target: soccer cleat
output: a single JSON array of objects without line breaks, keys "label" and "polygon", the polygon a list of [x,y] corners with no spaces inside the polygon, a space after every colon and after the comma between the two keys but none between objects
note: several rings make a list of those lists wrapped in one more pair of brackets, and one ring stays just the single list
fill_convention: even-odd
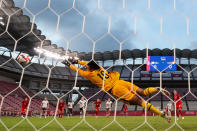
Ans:
[{"label": "soccer cleat", "polygon": [[170,96],[170,92],[169,92],[165,89],[159,87],[155,87],[159,90],[160,90],[163,95]]},{"label": "soccer cleat", "polygon": [[182,120],[184,120],[184,117],[182,117]]},{"label": "soccer cleat", "polygon": [[73,64],[78,64],[78,59],[72,58],[73,59],[68,59],[68,61],[69,61]]}]

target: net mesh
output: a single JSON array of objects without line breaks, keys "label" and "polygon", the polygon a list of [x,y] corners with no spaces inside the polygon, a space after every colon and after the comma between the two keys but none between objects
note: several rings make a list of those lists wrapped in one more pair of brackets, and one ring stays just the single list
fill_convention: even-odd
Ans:
[{"label": "net mesh", "polygon": [[[102,0],[80,0],[70,0],[67,4],[64,9],[58,7],[58,1],[52,0],[47,0],[43,1],[37,0],[24,0],[24,2],[19,2],[21,9],[14,6],[18,1],[6,0],[1,0],[0,17],[1,34],[0,37],[1,42],[0,46],[3,47],[5,46],[14,50],[11,52],[1,47],[1,56],[2,55],[0,68],[7,71],[6,76],[11,76],[15,71],[18,82],[17,84],[6,82],[1,82],[0,107],[1,116],[0,122],[5,130],[14,130],[20,125],[27,122],[30,128],[34,130],[42,130],[51,125],[57,125],[59,130],[71,130],[80,129],[84,127],[94,130],[104,130],[113,125],[116,129],[129,130],[124,125],[125,121],[121,121],[122,118],[116,117],[123,103],[119,102],[121,98],[116,98],[107,92],[103,92],[99,88],[80,90],[76,87],[95,87],[91,84],[84,83],[79,80],[85,80],[78,73],[67,68],[59,67],[61,61],[48,58],[43,59],[41,54],[36,57],[32,57],[32,62],[36,62],[40,64],[31,63],[25,66],[20,65],[16,60],[18,54],[21,49],[26,52],[27,48],[23,46],[30,39],[34,39],[40,48],[44,48],[47,42],[35,25],[38,22],[46,28],[53,26],[48,30],[44,31],[49,39],[62,38],[59,42],[66,49],[66,53],[72,50],[77,50],[77,44],[84,44],[82,48],[86,48],[89,57],[89,61],[95,58],[99,52],[103,52],[106,42],[107,41],[114,45],[112,49],[107,47],[104,51],[110,51],[119,50],[113,55],[117,55],[120,59],[112,63],[104,66],[107,71],[116,71],[121,73],[121,78],[135,84],[138,80],[150,80],[150,73],[145,71],[146,58],[142,64],[129,65],[121,59],[128,57],[121,50],[129,48],[128,44],[134,37],[143,44],[141,46],[145,48],[144,53],[144,58],[150,55],[149,48],[152,48],[152,43],[156,43],[162,40],[172,45],[171,50],[163,51],[165,56],[176,56],[180,55],[176,44],[183,40],[187,35],[193,39],[190,35],[190,21],[191,17],[176,8],[176,0],[171,0],[170,9],[157,11],[157,7],[151,6],[151,2],[155,2],[155,0],[145,0],[139,3],[136,1],[135,5],[132,5],[129,0],[109,0],[105,2]],[[189,82],[196,73],[196,64],[184,67],[176,60],[177,65],[180,72],[175,73],[156,70],[152,75],[153,80],[158,80],[157,86],[164,89],[163,81],[169,79],[183,80],[188,80],[187,89],[181,96],[180,100],[185,101],[188,96],[193,100],[197,99],[194,89],[191,89],[192,83]],[[70,124],[70,118],[65,121],[70,125],[65,127],[61,120],[57,119],[58,113],[58,104],[60,99],[67,100],[73,97],[73,94],[78,94],[77,101],[83,96],[87,102],[83,118]],[[91,105],[96,98],[100,98],[105,99],[110,97],[113,102],[112,115],[113,119],[106,124],[96,128],[91,121],[85,118],[92,113]],[[172,13],[177,13],[177,19],[183,17],[186,22],[184,33],[180,33],[178,41],[165,31],[172,27],[167,26],[169,17],[172,17]],[[50,106],[48,115],[53,116],[46,120],[40,120],[45,124],[41,125],[35,125],[35,119],[29,116],[39,116],[40,112],[40,105],[41,101],[46,96],[49,100]],[[6,122],[3,117],[11,115],[20,116],[19,105],[24,97],[28,97],[30,101],[25,119],[18,117],[11,123]],[[150,20],[157,21],[153,28],[155,29],[154,33],[146,34],[143,32],[137,32],[139,26],[143,25],[142,21],[148,17]],[[160,129],[150,124],[152,118],[147,117],[148,111],[144,110],[143,118],[132,130],[139,130],[144,126],[153,130]],[[159,102],[154,103],[153,99],[158,99],[162,98],[175,104],[177,103],[170,97],[162,95],[161,91],[147,98],[142,98],[139,94],[135,94],[147,102],[153,102],[153,105],[160,107]],[[181,130],[185,129],[178,124],[176,114],[173,123],[164,130],[170,130],[176,126]],[[80,2],[87,2],[90,10],[82,10]],[[75,22],[75,16],[82,22],[77,23],[75,28],[73,29],[71,24]],[[129,110],[138,110],[143,111],[142,107],[136,106],[132,106]],[[38,4],[43,3],[40,9],[35,8],[36,5],[31,6],[32,1]],[[116,26],[122,26],[122,32],[117,33]],[[113,3],[122,1],[118,7],[114,7]],[[31,89],[26,88],[31,81],[33,85]],[[121,18],[123,22],[117,25],[116,21]],[[54,82],[59,79],[62,80],[60,85]],[[47,19],[47,23],[41,22],[42,18]],[[130,19],[129,23],[124,23],[124,19]],[[123,29],[128,27],[130,28],[125,33]],[[60,94],[56,94],[61,87],[62,89]],[[14,29],[20,31],[20,33],[13,32]],[[171,75],[176,75],[176,78],[172,78]],[[96,19],[98,17],[102,17],[102,20]],[[150,21],[147,26],[152,26]],[[56,53],[62,52],[57,49]],[[30,21],[30,25],[25,25]],[[32,72],[36,78],[32,77]],[[143,76],[140,74],[144,71]],[[28,16],[23,15],[24,12]],[[101,30],[98,28],[106,28]],[[72,18],[69,17],[72,13]],[[69,79],[72,81],[67,81]]]}]

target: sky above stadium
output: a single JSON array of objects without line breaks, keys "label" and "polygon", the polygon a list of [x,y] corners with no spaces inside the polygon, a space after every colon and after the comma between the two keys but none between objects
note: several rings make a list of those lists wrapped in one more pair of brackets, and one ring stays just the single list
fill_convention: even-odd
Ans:
[{"label": "sky above stadium", "polygon": [[[35,16],[35,22],[37,26],[47,38],[52,41],[53,44],[57,44],[60,47],[68,48],[73,51],[84,52],[92,52],[93,48],[93,44],[95,41],[95,52],[100,52],[118,50],[120,49],[120,43],[122,43],[121,49],[143,49],[147,47],[151,49],[156,48],[174,48],[174,44],[178,48],[183,49],[187,48],[192,49],[196,49],[197,43],[196,37],[197,35],[197,0],[149,0],[125,0],[125,8],[122,0],[100,0],[100,5],[98,0],[75,0],[74,4],[72,0],[51,0],[50,2],[47,0],[27,0],[23,12],[30,17],[32,22],[34,20],[32,14]],[[24,0],[14,0],[16,7],[24,7]],[[73,4],[76,9],[72,8]],[[81,33],[83,29],[85,33]],[[45,7],[49,7],[50,4],[50,9]]]}]

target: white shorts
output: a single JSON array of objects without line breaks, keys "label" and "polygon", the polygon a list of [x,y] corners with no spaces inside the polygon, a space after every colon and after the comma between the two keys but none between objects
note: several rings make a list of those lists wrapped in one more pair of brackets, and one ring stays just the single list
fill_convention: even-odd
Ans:
[{"label": "white shorts", "polygon": [[107,111],[111,111],[111,108],[106,108]]}]

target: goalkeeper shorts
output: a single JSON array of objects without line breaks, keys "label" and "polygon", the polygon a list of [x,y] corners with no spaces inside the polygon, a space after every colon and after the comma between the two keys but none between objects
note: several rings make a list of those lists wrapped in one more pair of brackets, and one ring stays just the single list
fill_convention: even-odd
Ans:
[{"label": "goalkeeper shorts", "polygon": [[136,93],[136,92],[139,87],[129,82],[122,80],[118,80],[111,90],[110,91],[111,94],[117,98],[120,98],[121,101],[123,101],[128,104],[131,104],[131,102],[130,102],[134,95],[135,97]]}]

